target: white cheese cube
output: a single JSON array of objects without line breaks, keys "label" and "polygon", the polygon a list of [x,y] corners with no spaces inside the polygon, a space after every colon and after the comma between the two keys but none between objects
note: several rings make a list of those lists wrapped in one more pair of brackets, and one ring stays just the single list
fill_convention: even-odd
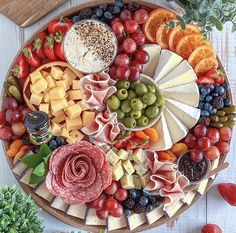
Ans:
[{"label": "white cheese cube", "polygon": [[135,187],[134,184],[133,176],[126,173],[127,174],[124,174],[120,180],[121,186],[126,189],[131,189]]},{"label": "white cheese cube", "polygon": [[141,163],[135,163],[134,165],[134,169],[135,169],[137,174],[141,176],[142,176],[146,173],[148,169],[143,167]]},{"label": "white cheese cube", "polygon": [[124,173],[121,161],[119,161],[119,162],[115,164],[112,168],[112,176],[113,180],[116,180],[117,181],[121,179],[122,176],[123,178]]},{"label": "white cheese cube", "polygon": [[135,172],[135,170],[133,166],[133,165],[130,160],[127,160],[123,162],[123,166],[127,173],[131,175]]},{"label": "white cheese cube", "polygon": [[107,151],[109,152],[106,153],[106,157],[109,163],[113,165],[115,165],[119,160],[119,158],[115,152],[111,149]]},{"label": "white cheese cube", "polygon": [[129,152],[123,149],[120,149],[118,153],[119,158],[122,160],[127,160],[129,157]]},{"label": "white cheese cube", "polygon": [[142,189],[141,180],[139,175],[134,174],[133,177],[135,189]]},{"label": "white cheese cube", "polygon": [[150,181],[150,174],[148,173],[140,177],[140,180],[142,188],[145,188],[148,184]]},{"label": "white cheese cube", "polygon": [[143,151],[144,150],[140,148],[138,150],[137,148],[134,152],[133,151],[132,158],[136,163],[141,163],[142,161]]}]

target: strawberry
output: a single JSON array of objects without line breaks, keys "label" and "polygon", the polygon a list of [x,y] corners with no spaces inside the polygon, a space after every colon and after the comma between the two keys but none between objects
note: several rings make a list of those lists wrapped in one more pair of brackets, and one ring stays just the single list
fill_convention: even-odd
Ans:
[{"label": "strawberry", "polygon": [[215,224],[209,224],[205,225],[202,229],[202,233],[222,233],[222,229],[218,226]]},{"label": "strawberry", "polygon": [[117,141],[114,143],[114,147],[116,147],[118,149],[125,149],[127,145],[128,142],[126,141]]},{"label": "strawberry", "polygon": [[23,48],[22,52],[23,50],[23,54],[25,59],[28,64],[35,67],[39,67],[41,65],[41,61],[40,59],[33,50],[33,46],[34,45],[30,44],[28,45],[24,48]]},{"label": "strawberry", "polygon": [[54,49],[55,55],[59,58],[64,61],[66,60],[64,55],[63,42],[63,35],[59,32],[58,31],[54,37],[55,43],[56,41]]},{"label": "strawberry", "polygon": [[56,61],[58,59],[56,55],[54,50],[55,44],[54,36],[51,33],[50,35],[46,37],[46,40],[44,46],[44,52],[46,56],[47,57],[52,61]]},{"label": "strawberry", "polygon": [[149,146],[149,141],[136,137],[134,137],[128,141],[126,148],[128,150],[133,150],[139,148],[149,148],[150,144]]},{"label": "strawberry", "polygon": [[198,78],[196,82],[199,84],[213,84],[216,82],[211,78],[206,76],[202,76]]},{"label": "strawberry", "polygon": [[223,199],[231,205],[234,206],[236,206],[236,184],[232,183],[222,183],[218,185],[218,189]]},{"label": "strawberry", "polygon": [[208,77],[211,78],[216,82],[220,84],[224,84],[225,80],[225,76],[223,72],[221,70],[217,69],[212,69],[210,70],[206,73],[207,78]]},{"label": "strawberry", "polygon": [[44,32],[40,32],[36,38],[35,39],[33,43],[33,50],[36,54],[38,57],[43,59],[46,58],[43,47],[44,47],[44,45],[46,38],[46,33]]}]

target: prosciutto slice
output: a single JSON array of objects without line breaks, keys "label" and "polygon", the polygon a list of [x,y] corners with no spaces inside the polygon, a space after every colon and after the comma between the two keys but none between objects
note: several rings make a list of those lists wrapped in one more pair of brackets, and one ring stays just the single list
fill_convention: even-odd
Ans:
[{"label": "prosciutto slice", "polygon": [[82,101],[88,105],[90,107],[96,110],[101,111],[105,109],[106,105],[106,100],[113,94],[117,91],[116,87],[114,86],[115,82],[115,81],[111,79],[109,75],[105,72],[102,72],[98,74],[91,74],[87,75],[80,79],[80,85],[83,92],[83,97]]},{"label": "prosciutto slice", "polygon": [[151,170],[150,182],[144,189],[145,192],[151,195],[159,195],[165,197],[164,210],[174,202],[179,200],[184,199],[185,195],[183,189],[189,185],[189,180],[176,169],[176,164],[168,161],[159,161],[157,153],[148,151],[146,153],[146,160],[144,165]]}]

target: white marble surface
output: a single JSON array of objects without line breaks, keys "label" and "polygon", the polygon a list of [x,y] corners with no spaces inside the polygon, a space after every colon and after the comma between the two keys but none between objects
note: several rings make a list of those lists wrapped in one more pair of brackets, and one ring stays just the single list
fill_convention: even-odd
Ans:
[{"label": "white marble surface", "polygon": [[[236,164],[235,159],[236,149],[235,132],[234,135],[231,146],[231,150],[227,157],[227,161],[230,162],[230,166],[227,170],[222,172],[217,178],[213,186],[210,190],[207,195],[202,198],[198,203],[182,215],[174,225],[172,229],[168,229],[165,225],[147,232],[152,233],[157,232],[186,233],[200,233],[203,225],[207,223],[215,223],[220,225],[223,229],[224,233],[236,233],[236,223],[235,219],[236,215],[236,208],[230,206],[223,201],[219,196],[216,185],[221,182],[236,182]],[[67,2],[32,26],[25,29],[20,28],[0,14],[0,85],[3,86],[3,82],[7,71],[15,55],[21,47],[25,40],[26,40],[37,30],[43,25],[50,20],[51,17],[56,15],[71,7],[89,1],[81,0],[68,0]],[[223,32],[215,32],[211,34],[211,38],[213,45],[226,68],[232,87],[236,94],[236,77],[235,73],[236,61],[236,35],[230,34],[230,25],[227,25]],[[51,233],[57,231],[73,231],[80,230],[69,226],[56,219],[42,210],[41,217],[43,218],[45,226],[45,233]],[[0,186],[16,184],[16,180],[10,170],[7,163],[1,145],[0,148]],[[161,4],[168,5],[164,0],[157,0],[154,2]]]}]

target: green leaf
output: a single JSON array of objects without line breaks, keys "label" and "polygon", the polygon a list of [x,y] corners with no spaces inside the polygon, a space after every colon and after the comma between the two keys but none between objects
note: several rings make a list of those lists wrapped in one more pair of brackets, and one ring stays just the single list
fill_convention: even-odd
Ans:
[{"label": "green leaf", "polygon": [[33,168],[37,167],[40,163],[44,161],[42,156],[41,156],[37,154],[29,154],[31,155],[27,155],[22,158],[21,161],[28,166],[28,167]]},{"label": "green leaf", "polygon": [[177,14],[177,18],[176,16],[177,20],[179,20],[181,24],[181,27],[184,31],[186,28],[186,24],[183,18],[178,15]]},{"label": "green leaf", "polygon": [[32,172],[33,174],[40,177],[45,175],[46,170],[46,166],[44,162],[40,163],[37,167],[36,166]]},{"label": "green leaf", "polygon": [[32,173],[30,177],[29,185],[30,184],[38,184],[45,180],[46,176],[40,176],[42,177],[36,176],[36,175]]},{"label": "green leaf", "polygon": [[44,157],[45,157],[51,153],[52,153],[51,149],[45,144],[42,144],[40,147],[40,149],[39,154]]},{"label": "green leaf", "polygon": [[44,158],[45,163],[48,164],[51,154],[50,154],[45,157]]}]

